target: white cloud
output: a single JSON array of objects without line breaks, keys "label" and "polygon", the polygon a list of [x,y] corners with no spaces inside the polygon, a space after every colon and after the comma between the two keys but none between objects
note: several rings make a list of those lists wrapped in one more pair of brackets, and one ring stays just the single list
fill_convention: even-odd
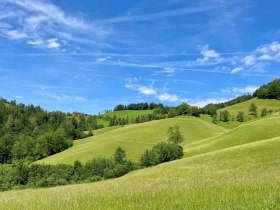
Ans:
[{"label": "white cloud", "polygon": [[156,94],[156,98],[160,100],[160,101],[164,101],[175,102],[179,100],[179,97],[177,95],[167,94],[169,93],[165,93],[157,95]]},{"label": "white cloud", "polygon": [[60,43],[59,43],[57,38],[52,38],[54,39],[48,39],[47,42],[47,46],[46,44],[47,48],[55,49],[60,48],[61,44],[60,46]]},{"label": "white cloud", "polygon": [[201,47],[198,48],[201,50],[200,53],[203,57],[204,58],[198,58],[197,61],[201,63],[204,63],[209,60],[219,60],[220,58],[220,54],[216,51],[212,49],[209,48],[209,45],[205,45]]},{"label": "white cloud", "polygon": [[214,103],[221,103],[229,100],[227,99],[222,99],[224,98],[220,99],[214,98],[209,98],[209,99],[194,101],[196,102],[190,102],[190,105],[199,107],[203,107],[207,105],[207,104]]},{"label": "white cloud", "polygon": [[263,54],[276,52],[280,52],[280,43],[276,41],[274,42],[270,43],[272,44],[267,44],[262,46],[258,48],[257,47],[257,51]]},{"label": "white cloud", "polygon": [[53,4],[41,1],[33,0],[24,1],[22,0],[3,0],[13,5],[16,5],[22,8],[27,11],[34,13],[38,15],[30,16],[28,16],[25,20],[28,24],[28,22],[34,24],[40,24],[45,20],[51,21],[59,24],[66,25],[70,27],[83,29],[88,27],[86,23],[82,20],[74,17],[68,16],[64,13],[65,12]]},{"label": "white cloud", "polygon": [[112,57],[110,56],[105,56],[107,57],[98,58],[97,61],[100,62],[104,62],[112,59]]},{"label": "white cloud", "polygon": [[220,54],[214,50],[213,49],[209,49],[209,45],[204,45],[206,46],[203,46],[200,53],[205,57],[210,58],[219,58],[220,56]]},{"label": "white cloud", "polygon": [[3,31],[8,38],[18,40],[18,39],[22,39],[27,37],[26,33],[18,30],[3,30]]},{"label": "white cloud", "polygon": [[175,68],[171,67],[166,66],[168,67],[163,67],[163,70],[159,71],[157,71],[153,74],[154,76],[163,74],[167,76],[174,76]]},{"label": "white cloud", "polygon": [[153,95],[157,93],[155,89],[153,87],[139,86],[138,91],[143,94],[146,95]]},{"label": "white cloud", "polygon": [[78,102],[82,102],[86,101],[86,98],[85,98],[81,96],[73,95],[62,93],[63,94],[54,93],[49,91],[47,87],[46,89],[41,89],[41,91],[35,92],[36,94],[49,97],[54,99],[60,102],[70,101],[73,102],[71,101]]},{"label": "white cloud", "polygon": [[[60,8],[48,1],[34,0],[1,0],[0,4],[3,3],[4,7],[1,8],[1,13],[7,14],[9,15],[0,15],[1,23],[2,21],[11,26],[9,30],[0,30],[0,35],[1,33],[12,39],[26,39],[26,43],[35,47],[41,47],[53,49],[57,49],[60,48],[64,40],[79,43],[83,43],[97,45],[103,45],[103,38],[110,33],[110,30],[103,30],[103,26],[98,26],[95,24],[68,14]],[[53,41],[48,44],[46,43],[42,45],[38,44],[32,44],[32,41],[41,39],[46,40],[51,36],[57,37],[62,42]]]},{"label": "white cloud", "polygon": [[240,94],[253,93],[256,89],[260,88],[257,86],[247,86],[243,87],[235,87],[223,89],[221,89],[221,92],[226,93],[242,93]]},{"label": "white cloud", "polygon": [[272,60],[273,58],[268,54],[264,54],[262,55],[257,59],[262,60]]},{"label": "white cloud", "polygon": [[242,60],[246,66],[251,66],[255,64],[256,64],[256,60],[257,60],[255,56],[253,55],[249,55],[244,58]]},{"label": "white cloud", "polygon": [[243,68],[239,67],[235,67],[237,68],[233,68],[230,72],[232,74],[234,74],[243,70]]},{"label": "white cloud", "polygon": [[41,39],[34,39],[36,40],[31,40],[27,41],[27,44],[37,46],[43,45],[44,43],[45,42]]},{"label": "white cloud", "polygon": [[169,74],[169,75],[173,75],[173,74],[175,71],[176,70],[172,67],[164,67],[163,72]]},{"label": "white cloud", "polygon": [[125,87],[131,90],[133,90],[137,91],[142,94],[147,95],[153,95],[157,94],[157,92],[153,87],[143,86],[135,84],[126,84]]},{"label": "white cloud", "polygon": [[271,61],[280,62],[280,43],[278,42],[272,42],[272,43],[264,45],[258,48],[257,48],[256,52],[263,54],[259,57],[260,60]]},{"label": "white cloud", "polygon": [[30,45],[38,47],[42,47],[52,49],[58,49],[62,46],[61,45],[59,42],[57,38],[47,39],[49,40],[44,40],[40,38],[39,39],[35,39],[27,41],[26,43]]},{"label": "white cloud", "polygon": [[174,94],[170,94],[166,92],[165,88],[158,90],[153,87],[154,83],[154,81],[153,80],[150,86],[139,85],[134,83],[139,81],[139,79],[135,78],[128,78],[128,83],[126,84],[125,85],[126,88],[131,90],[138,91],[138,93],[149,96],[153,96],[157,99],[161,101],[165,101],[174,102],[179,101],[179,97],[178,96]]}]

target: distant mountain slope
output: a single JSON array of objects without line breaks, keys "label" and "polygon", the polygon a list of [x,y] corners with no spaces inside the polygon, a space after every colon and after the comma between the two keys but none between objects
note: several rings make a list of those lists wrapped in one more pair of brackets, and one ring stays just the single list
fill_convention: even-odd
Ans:
[{"label": "distant mountain slope", "polygon": [[194,117],[179,117],[175,118],[153,121],[146,123],[129,125],[105,132],[101,134],[82,140],[75,141],[73,147],[64,152],[39,161],[40,162],[55,164],[58,163],[72,163],[76,160],[86,161],[98,156],[112,157],[117,147],[120,146],[126,150],[127,158],[135,161],[139,160],[140,156],[146,149],[150,148],[156,143],[167,140],[167,131],[170,126],[179,125],[181,130],[185,137],[185,146],[195,141],[214,136],[223,133],[227,130],[211,123],[204,121]]}]

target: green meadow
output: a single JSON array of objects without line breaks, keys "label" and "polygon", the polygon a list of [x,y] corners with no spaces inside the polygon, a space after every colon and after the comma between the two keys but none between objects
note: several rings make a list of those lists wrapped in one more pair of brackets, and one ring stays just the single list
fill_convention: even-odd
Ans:
[{"label": "green meadow", "polygon": [[241,111],[246,115],[250,114],[249,113],[249,107],[253,102],[257,107],[257,111],[260,116],[260,114],[261,110],[265,108],[268,110],[273,110],[275,114],[275,112],[279,112],[280,110],[280,100],[272,99],[263,99],[253,98],[253,99],[240,103],[227,107],[224,108],[219,111],[221,111],[225,110],[229,111],[230,115],[235,116]]},{"label": "green meadow", "polygon": [[[62,163],[71,164],[76,160],[86,161],[99,156],[111,157],[118,145],[126,150],[128,159],[138,161],[141,154],[147,149],[159,142],[167,140],[167,131],[170,126],[178,125],[185,138],[183,146],[185,154],[183,159],[178,160],[139,170],[133,171],[122,177],[93,183],[72,185],[41,189],[14,190],[0,193],[0,209],[146,209],[212,209],[229,210],[233,209],[250,210],[263,209],[274,210],[280,209],[280,116],[274,114],[268,117],[255,119],[238,125],[226,128],[212,123],[203,116],[199,118],[191,117],[180,117],[124,126],[110,127],[95,131],[94,136],[74,142],[74,146],[67,150],[39,161],[39,163],[55,164]],[[252,101],[260,108],[263,101],[263,107],[277,109],[276,101],[258,100],[254,99],[225,109],[233,112],[243,108],[244,113]]]},{"label": "green meadow", "polygon": [[120,178],[88,184],[74,185],[43,189],[30,189],[18,191],[11,191],[0,193],[0,208],[3,209],[140,209],[222,209],[242,209],[246,210],[267,209],[273,210],[280,209],[280,149],[280,137],[269,139],[237,146],[182,159],[141,170],[132,172]]},{"label": "green meadow", "polygon": [[141,155],[145,150],[162,141],[167,141],[167,131],[170,126],[179,125],[182,132],[185,137],[184,147],[185,147],[192,142],[200,140],[226,132],[226,129],[220,127],[211,123],[204,121],[194,117],[177,117],[179,118],[174,118],[155,121],[145,123],[128,125],[123,127],[113,127],[101,129],[97,131],[97,135],[84,139],[75,141],[74,146],[62,152],[38,161],[40,163],[54,164],[61,163],[67,163],[72,164],[75,160],[79,160],[85,162],[99,156],[112,157],[117,147],[120,146],[126,150],[127,158],[135,161],[139,161]]}]

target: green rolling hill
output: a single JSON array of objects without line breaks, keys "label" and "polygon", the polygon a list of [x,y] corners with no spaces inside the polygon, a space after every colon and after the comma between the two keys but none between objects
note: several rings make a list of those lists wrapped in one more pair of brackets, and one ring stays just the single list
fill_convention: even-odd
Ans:
[{"label": "green rolling hill", "polygon": [[39,163],[55,164],[60,163],[72,163],[76,160],[86,161],[98,156],[112,157],[117,147],[119,146],[123,147],[126,151],[128,159],[132,159],[134,161],[138,161],[141,155],[146,149],[150,148],[157,143],[167,140],[167,131],[170,126],[179,125],[182,132],[185,137],[185,147],[192,142],[217,135],[226,132],[226,129],[220,127],[211,123],[192,117],[179,117],[169,119],[154,121],[139,124],[135,124],[122,127],[115,127],[98,130],[96,135],[92,137],[80,140],[74,142],[74,146],[62,152],[39,161]]},{"label": "green rolling hill", "polygon": [[0,193],[0,205],[1,209],[206,209],[244,209],[248,210],[265,209],[280,209],[279,195],[280,187],[280,149],[280,137],[276,137],[271,139],[250,143],[199,155],[141,170],[130,173],[121,178],[87,184],[65,186],[46,189],[31,189],[19,191],[12,191]]},{"label": "green rolling hill", "polygon": [[189,146],[186,150],[186,156],[191,156],[199,154],[205,153],[235,146],[263,140],[271,138],[280,136],[280,117],[271,117],[269,118],[265,118],[243,124],[233,129],[228,132],[216,137],[202,140],[195,142]]},{"label": "green rolling hill", "polygon": [[230,114],[236,116],[240,110],[241,111],[246,115],[250,114],[249,113],[249,106],[253,103],[257,106],[257,110],[259,114],[263,108],[266,108],[268,110],[273,110],[275,114],[275,112],[279,112],[280,110],[280,100],[272,99],[262,99],[254,98],[247,101],[240,103],[227,107],[224,108],[218,111],[228,110]]},{"label": "green rolling hill", "polygon": [[[97,156],[112,156],[117,146],[122,146],[127,152],[127,157],[137,162],[142,152],[156,143],[167,140],[167,131],[170,126],[178,124],[185,137],[184,147],[185,155],[183,159],[162,164],[152,167],[131,172],[122,177],[88,184],[73,185],[44,189],[31,189],[16,191],[0,192],[0,209],[206,209],[244,209],[248,210],[265,209],[280,209],[280,128],[280,116],[275,112],[273,116],[259,118],[243,123],[232,129],[226,129],[201,118],[187,117],[180,117],[124,126],[110,127],[98,130],[93,137],[76,141],[73,147],[60,153],[39,161],[39,163],[57,164],[62,163],[70,164],[77,160],[86,161]],[[245,111],[253,101],[259,108],[264,107],[268,109],[279,110],[278,101],[253,99],[249,101],[225,108],[231,112]]]}]

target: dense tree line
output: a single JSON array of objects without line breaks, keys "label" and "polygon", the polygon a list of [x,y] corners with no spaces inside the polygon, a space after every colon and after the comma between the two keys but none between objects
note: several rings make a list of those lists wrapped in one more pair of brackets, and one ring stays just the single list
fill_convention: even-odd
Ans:
[{"label": "dense tree line", "polygon": [[[164,106],[163,104],[159,103],[131,103],[133,104],[124,105],[120,104],[115,107],[113,111],[132,110],[154,110],[154,111],[153,115],[158,116],[153,118],[158,118],[160,119],[168,117],[174,117],[180,115],[186,115],[199,116],[201,112],[201,110],[197,107],[188,105],[187,103],[183,103],[179,105],[176,107]],[[164,117],[160,117],[157,115],[167,115]]]},{"label": "dense tree line", "polygon": [[212,103],[207,105],[201,109],[201,113],[203,114],[207,114],[211,115],[211,116],[215,114],[217,110],[236,104],[252,99],[252,96],[250,95],[243,95],[236,98],[226,102],[214,104]]},{"label": "dense tree line", "polygon": [[263,85],[253,93],[253,96],[256,97],[263,99],[276,99],[280,100],[280,79],[277,79],[265,85]]},{"label": "dense tree line", "polygon": [[197,107],[191,106],[185,103],[182,103],[182,104],[176,107],[158,107],[154,110],[152,114],[147,114],[135,117],[136,118],[132,118],[124,117],[120,118],[115,115],[113,117],[109,116],[108,115],[103,118],[104,119],[109,121],[109,126],[116,126],[121,125],[134,124],[152,121],[153,120],[158,120],[168,118],[172,118],[177,116],[184,115],[199,117],[201,112],[201,110]]},{"label": "dense tree line", "polygon": [[120,105],[115,106],[114,111],[133,110],[153,110],[159,107],[164,108],[166,107],[163,104],[159,103],[151,103],[143,102],[141,103],[133,103],[126,105],[118,104]]},{"label": "dense tree line", "polygon": [[26,162],[22,160],[20,161],[16,161],[12,164],[0,164],[0,191],[18,188],[26,188],[49,187],[61,185],[92,182],[101,180],[111,178],[119,177],[125,174],[134,169],[138,168],[138,165],[126,160],[125,151],[119,147],[116,151],[114,159],[104,158],[102,157],[96,158],[83,164],[79,161],[75,161],[73,165],[59,164],[55,165],[33,164],[30,165]]},{"label": "dense tree line", "polygon": [[72,146],[73,140],[83,138],[93,134],[90,132],[86,133],[83,131],[90,131],[100,127],[97,123],[97,118],[94,116],[85,115],[80,113],[72,113],[74,114],[59,112],[60,111],[47,112],[38,106],[30,105],[18,104],[14,101],[9,102],[4,99],[0,99],[0,163],[10,163],[14,160],[19,160],[26,159],[29,161],[34,161],[62,151]]}]

